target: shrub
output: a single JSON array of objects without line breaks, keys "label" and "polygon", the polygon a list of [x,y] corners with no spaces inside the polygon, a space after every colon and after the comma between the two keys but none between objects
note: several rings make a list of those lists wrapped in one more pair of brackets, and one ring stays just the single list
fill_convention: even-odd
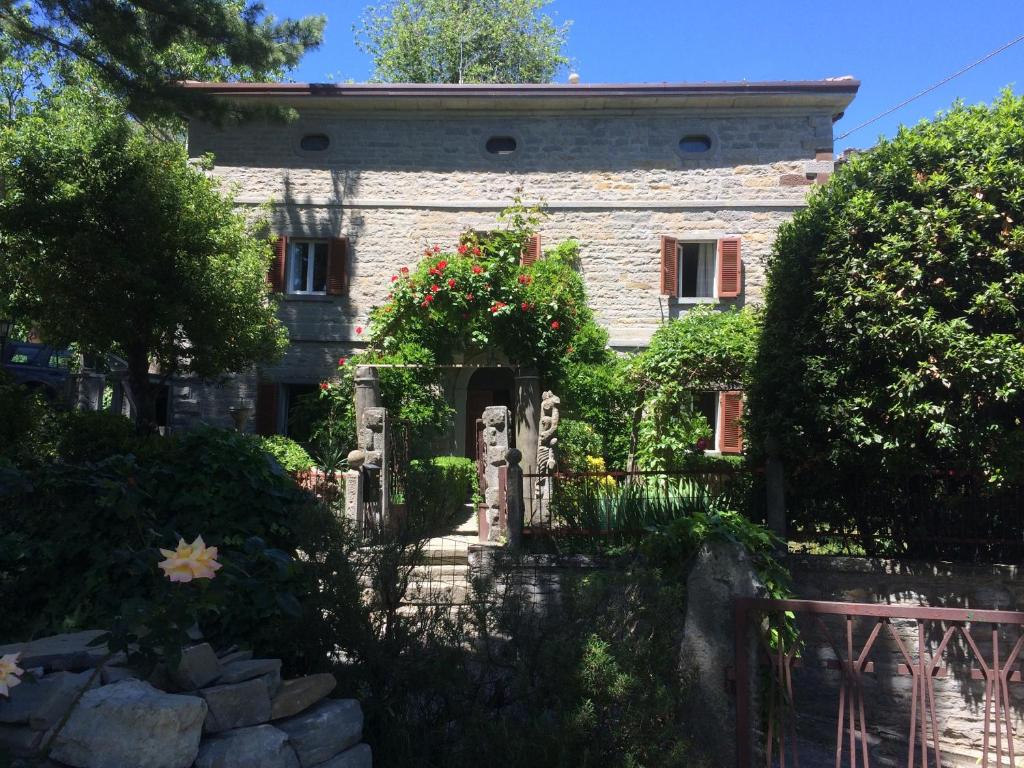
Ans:
[{"label": "shrub", "polygon": [[557,435],[556,453],[559,471],[574,473],[578,473],[591,471],[588,457],[603,457],[604,453],[602,438],[592,426],[586,422],[573,419],[561,419],[558,426]]},{"label": "shrub", "polygon": [[13,382],[4,371],[0,371],[0,458],[16,463],[36,460],[53,452],[53,429],[54,413],[41,394]]},{"label": "shrub", "polygon": [[466,503],[472,496],[472,492],[477,480],[476,463],[471,459],[453,456],[445,456],[424,460],[413,460],[401,482],[406,491],[406,501],[410,533],[439,535],[461,520],[460,516],[464,517]]},{"label": "shrub", "polygon": [[[344,632],[318,618],[352,609],[359,601],[326,606],[325,592],[359,594],[354,582],[348,583],[343,547],[330,540],[330,527],[339,525],[329,511],[319,509],[264,452],[256,442],[236,432],[202,428],[162,442],[162,449],[137,456],[113,456],[90,464],[51,463],[23,470],[9,468],[0,474],[0,601],[5,607],[5,627],[23,637],[58,631],[119,625],[160,596],[157,547],[172,548],[180,535],[190,541],[200,534],[245,576],[234,581],[232,593],[203,613],[201,625],[212,643],[243,642],[269,654],[284,654],[290,668],[302,668],[325,663],[321,651],[343,641]],[[298,621],[309,629],[299,638],[291,631]],[[329,579],[324,579],[324,568],[330,562]]]},{"label": "shrub", "polygon": [[314,465],[313,460],[305,449],[300,444],[284,435],[275,435],[257,438],[258,442],[264,451],[273,456],[285,471],[291,474],[311,469]]},{"label": "shrub", "polygon": [[755,450],[770,436],[778,441],[786,461],[794,502],[835,494],[836,487],[847,482],[852,491],[834,522],[850,521],[869,542],[880,529],[882,537],[907,535],[902,513],[895,507],[880,516],[856,515],[868,483],[877,497],[898,501],[902,477],[942,467],[975,470],[991,483],[1020,482],[1024,474],[1024,389],[1024,155],[1024,100],[1007,93],[990,106],[956,106],[933,121],[907,128],[841,167],[779,231],[769,264],[764,329],[748,406]]},{"label": "shrub", "polygon": [[[56,453],[63,461],[71,463],[100,460],[111,456],[135,453],[147,442],[146,438],[139,437],[133,422],[121,415],[106,411],[75,411],[64,413],[59,421],[59,433],[56,439]],[[152,440],[161,440],[155,436]]]}]

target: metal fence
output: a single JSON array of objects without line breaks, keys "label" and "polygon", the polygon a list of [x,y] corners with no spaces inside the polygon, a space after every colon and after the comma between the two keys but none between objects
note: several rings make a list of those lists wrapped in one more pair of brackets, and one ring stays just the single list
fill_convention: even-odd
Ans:
[{"label": "metal fence", "polygon": [[717,468],[712,471],[633,472],[613,471],[591,473],[523,474],[525,508],[524,535],[536,537],[587,538],[609,539],[637,537],[657,526],[694,512],[725,508],[739,510],[745,508],[752,487],[754,472],[741,468]]},{"label": "metal fence", "polygon": [[[1020,720],[1020,692],[1009,688],[1022,680],[1016,668],[1024,643],[1024,612],[787,600],[739,598],[736,602],[736,639],[737,743],[740,768],[752,768],[760,751],[767,766],[810,765],[860,766],[902,764],[912,768],[949,765],[1014,766],[1021,749],[1015,730]],[[767,689],[758,684],[763,669],[767,675]],[[974,720],[957,723],[963,712]],[[757,708],[758,689],[766,693]]]}]

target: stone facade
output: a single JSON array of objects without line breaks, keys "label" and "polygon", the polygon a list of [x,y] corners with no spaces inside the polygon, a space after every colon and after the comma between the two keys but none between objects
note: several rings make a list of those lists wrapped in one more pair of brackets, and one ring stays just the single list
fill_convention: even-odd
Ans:
[{"label": "stone facade", "polygon": [[[744,272],[741,296],[722,302],[740,305],[761,300],[764,283],[764,263],[778,226],[804,204],[809,188],[832,172],[832,122],[853,97],[857,83],[822,83],[812,97],[808,84],[783,84],[769,95],[746,92],[747,84],[723,87],[727,96],[675,95],[653,86],[642,92],[593,100],[582,87],[559,92],[558,98],[538,101],[525,86],[523,99],[466,96],[456,87],[365,100],[374,86],[322,87],[338,98],[319,98],[318,85],[298,99],[299,86],[265,98],[296,109],[300,119],[288,124],[256,121],[222,129],[194,120],[188,133],[191,156],[214,155],[213,175],[235,188],[240,205],[271,204],[274,230],[293,238],[348,237],[348,292],[342,296],[285,296],[280,309],[293,341],[282,362],[259,372],[262,380],[311,384],[332,374],[337,358],[362,346],[355,328],[366,325],[369,310],[383,299],[388,277],[434,243],[450,247],[459,231],[494,229],[497,215],[518,193],[526,203],[544,201],[550,214],[539,229],[546,247],[573,237],[581,244],[581,266],[597,318],[609,329],[613,347],[626,350],[645,346],[658,325],[709,299],[670,299],[660,294],[660,237],[711,241],[728,236],[741,236]],[[511,155],[490,155],[484,145],[491,136],[512,136],[518,146]],[[696,155],[680,151],[680,138],[691,135],[708,136],[712,148]],[[301,138],[312,133],[329,137],[329,147],[320,153],[301,150]],[[235,381],[223,400],[248,399],[248,383]],[[201,406],[191,408],[188,419],[213,417]]]}]

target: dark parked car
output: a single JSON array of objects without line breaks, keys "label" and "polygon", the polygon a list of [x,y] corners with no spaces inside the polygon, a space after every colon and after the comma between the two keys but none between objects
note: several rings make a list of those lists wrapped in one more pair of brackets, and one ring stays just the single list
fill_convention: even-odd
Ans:
[{"label": "dark parked car", "polygon": [[70,351],[66,349],[59,349],[46,345],[15,341],[5,344],[2,364],[2,368],[17,382],[38,390],[48,398],[53,399],[60,397],[64,393],[69,373]]}]

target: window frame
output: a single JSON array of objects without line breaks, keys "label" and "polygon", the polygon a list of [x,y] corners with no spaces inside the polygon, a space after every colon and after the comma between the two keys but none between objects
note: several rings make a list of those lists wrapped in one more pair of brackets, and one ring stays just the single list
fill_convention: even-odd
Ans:
[{"label": "window frame", "polygon": [[[701,238],[684,239],[676,238],[676,289],[677,295],[674,297],[679,304],[691,304],[712,303],[718,300],[718,281],[719,239]],[[683,294],[683,281],[684,277],[683,262],[683,245],[695,245],[709,248],[711,256],[711,293],[707,296],[695,295],[691,296]]]},{"label": "window frame", "polygon": [[[322,238],[288,238],[285,271],[285,294],[293,296],[327,296],[328,273],[330,268],[330,241]],[[312,259],[308,259],[305,280],[306,290],[294,290],[293,287],[296,267],[298,260],[295,254],[294,247],[303,246],[312,246]],[[323,290],[313,290],[312,285],[315,274],[315,251],[317,245],[322,245],[324,249]]]}]

